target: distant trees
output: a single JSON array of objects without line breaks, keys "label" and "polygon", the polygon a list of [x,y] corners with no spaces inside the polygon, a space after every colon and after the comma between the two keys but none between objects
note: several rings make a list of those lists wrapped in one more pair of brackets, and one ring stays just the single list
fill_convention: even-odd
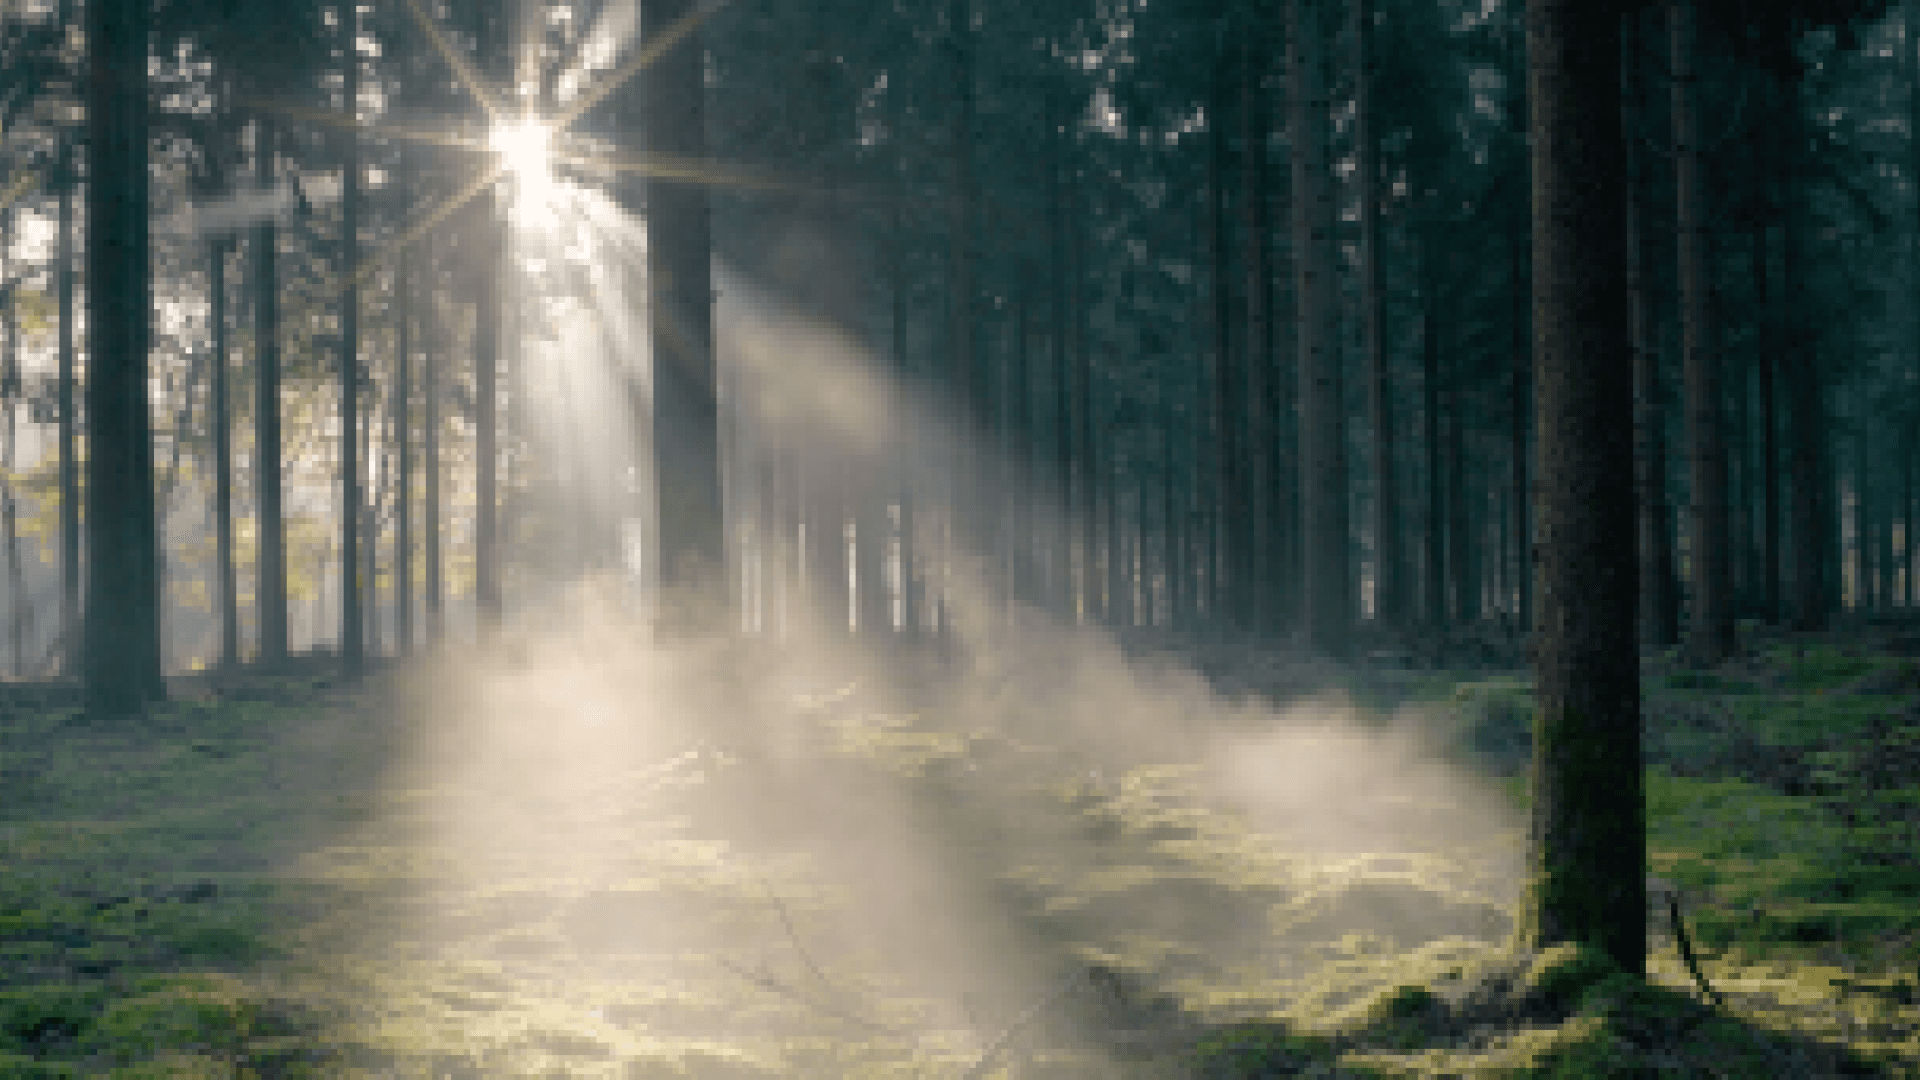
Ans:
[{"label": "distant trees", "polygon": [[[1531,373],[1521,360],[1538,328],[1515,285],[1528,281],[1518,5],[1455,26],[1427,6],[1372,1],[1334,10],[1199,0],[1150,5],[1116,25],[1092,6],[970,1],[854,15],[828,4],[652,9],[614,53],[659,47],[628,84],[633,111],[589,118],[589,151],[623,163],[575,175],[645,214],[652,241],[626,281],[654,307],[651,380],[633,380],[635,458],[659,463],[646,556],[666,586],[704,591],[746,628],[792,628],[804,597],[836,632],[948,634],[1026,606],[1127,630],[1228,626],[1339,652],[1406,638],[1503,634],[1529,606]],[[489,4],[441,24],[402,4],[375,5],[357,30],[324,7],[194,2],[155,9],[150,53],[170,56],[148,201],[193,203],[192,230],[162,229],[151,260],[166,317],[149,343],[158,445],[199,458],[152,505],[156,522],[206,499],[208,537],[154,537],[156,607],[173,637],[157,664],[219,657],[268,659],[335,642],[346,659],[517,604],[534,564],[559,566],[534,517],[575,512],[529,492],[549,450],[525,424],[514,269],[498,251],[500,204],[426,222],[483,169],[480,109],[447,57],[472,65],[499,101],[553,93],[555,57],[583,55],[598,9],[513,30]],[[1731,0],[1642,5],[1626,79],[1629,328],[1636,366],[1637,492],[1646,644],[1726,655],[1742,617],[1819,627],[1836,612],[1912,602],[1915,451],[1900,419],[1920,413],[1898,356],[1916,334],[1878,300],[1910,285],[1909,257],[1882,242],[1904,223],[1914,60],[1886,5],[1835,1],[1742,20]],[[48,110],[45,200],[14,203],[17,223],[42,214],[66,246],[14,275],[15,340],[34,420],[59,425],[46,464],[15,463],[22,597],[35,588],[31,515],[58,513],[64,597],[80,593],[80,443],[97,419],[79,401],[132,370],[91,364],[76,317],[36,318],[97,298],[60,265],[93,245],[56,219],[93,173],[69,117]],[[824,409],[828,382],[787,387],[742,364],[714,293],[715,265],[832,327],[880,395],[863,426]],[[575,542],[604,562],[637,492],[622,489]],[[370,86],[356,139],[336,131],[352,79]],[[342,499],[311,497],[323,471]],[[574,80],[614,79],[610,60]],[[677,165],[646,176],[646,153]]]}]

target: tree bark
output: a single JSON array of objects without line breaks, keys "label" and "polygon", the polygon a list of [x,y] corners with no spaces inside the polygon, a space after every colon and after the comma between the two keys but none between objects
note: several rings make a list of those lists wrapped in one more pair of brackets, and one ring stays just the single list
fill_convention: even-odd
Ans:
[{"label": "tree bark", "polygon": [[87,574],[83,684],[87,713],[99,719],[132,715],[166,696],[160,669],[159,567],[148,387],[151,307],[147,88],[148,16],[146,5],[135,0],[94,0],[85,11],[88,49],[87,126],[90,171],[87,205],[87,263],[90,351],[86,392],[89,444],[86,493]]},{"label": "tree bark", "polygon": [[[702,185],[651,180],[645,185],[649,231],[648,265],[654,386],[654,454],[658,515],[659,628],[670,634],[714,633],[733,625],[726,588],[712,305],[710,220],[706,190]],[[651,151],[696,161],[706,154],[704,36],[695,28],[684,35],[638,74],[645,146]],[[657,0],[647,8],[644,33],[651,38],[699,17],[701,7],[692,0]]]},{"label": "tree bark", "polygon": [[1406,583],[1395,464],[1397,434],[1395,430],[1388,354],[1385,346],[1382,271],[1379,218],[1380,182],[1372,116],[1372,85],[1375,75],[1372,48],[1373,0],[1356,0],[1355,71],[1355,144],[1360,181],[1360,270],[1362,294],[1360,316],[1368,381],[1368,408],[1373,437],[1373,533],[1375,561],[1372,614],[1377,625],[1391,627],[1399,623],[1406,613],[1403,593]]},{"label": "tree bark", "polygon": [[[422,454],[423,458],[422,527],[424,542],[423,622],[424,638],[429,645],[438,645],[444,632],[444,585],[441,530],[441,469],[440,446],[442,371],[444,366],[445,310],[431,287],[424,292],[422,388]],[[430,273],[436,269],[431,254],[426,263]]]},{"label": "tree bark", "polygon": [[412,328],[414,288],[408,255],[402,250],[394,277],[396,330],[394,407],[392,418],[397,455],[394,546],[396,655],[405,658],[414,649],[413,536],[411,531],[414,469],[411,397],[413,393],[412,352]]},{"label": "tree bark", "polygon": [[1302,0],[1290,0],[1287,6],[1293,172],[1293,226],[1302,422],[1301,454],[1304,554],[1303,626],[1310,649],[1338,658],[1347,651],[1350,615],[1348,522],[1344,427],[1338,351],[1332,333],[1332,194],[1326,166],[1328,103],[1321,63],[1322,28],[1317,24],[1318,8]]},{"label": "tree bark", "polygon": [[358,77],[357,18],[350,14],[342,18],[345,63],[343,102],[347,132],[343,137],[342,227],[339,271],[343,284],[339,302],[341,339],[339,348],[341,509],[339,523],[341,545],[339,659],[342,672],[353,677],[363,668],[364,652],[360,542],[362,511],[359,446],[359,290],[357,280],[359,253],[359,142],[357,132]]},{"label": "tree bark", "polygon": [[1441,632],[1448,624],[1447,589],[1449,582],[1446,537],[1446,479],[1442,464],[1441,372],[1440,317],[1437,293],[1440,279],[1434,226],[1416,239],[1420,283],[1422,374],[1427,502],[1425,546],[1424,616],[1429,634]]},{"label": "tree bark", "polygon": [[[256,534],[258,547],[255,581],[258,631],[257,660],[269,667],[285,661],[288,650],[288,622],[284,519],[282,508],[282,455],[280,398],[279,285],[277,265],[278,230],[273,217],[265,217],[255,229],[253,259],[256,350],[254,440],[253,464],[256,488]],[[262,191],[274,188],[277,144],[273,124],[263,116],[256,121],[256,167]]]},{"label": "tree bark", "polygon": [[1624,199],[1620,80],[1621,8],[1603,0],[1533,0],[1526,11],[1532,205],[1537,504],[1536,675],[1529,870],[1517,921],[1516,943],[1531,948],[1578,942],[1596,948],[1627,973],[1645,974],[1646,849],[1636,631],[1631,346],[1621,211]]},{"label": "tree bark", "polygon": [[[58,264],[55,271],[58,312],[58,435],[61,566],[61,635],[66,644],[61,670],[68,675],[79,674],[82,634],[81,602],[82,574],[81,496],[75,397],[74,195],[78,182],[73,135],[61,137],[58,164]],[[63,26],[71,19],[62,17]]]},{"label": "tree bark", "polygon": [[1704,186],[1705,164],[1699,129],[1698,81],[1694,66],[1696,42],[1693,0],[1673,0],[1669,9],[1678,224],[1690,501],[1688,650],[1697,664],[1716,665],[1734,652],[1734,618],[1729,571],[1728,465],[1722,419],[1720,359],[1714,322],[1712,269]]},{"label": "tree bark", "polygon": [[[1625,145],[1625,251],[1635,399],[1635,473],[1638,498],[1638,576],[1640,636],[1646,644],[1660,649],[1679,643],[1679,626],[1672,557],[1671,529],[1666,488],[1665,428],[1659,347],[1654,340],[1652,306],[1647,287],[1643,241],[1646,214],[1642,198],[1643,158],[1637,138],[1628,138]],[[1637,45],[1629,40],[1623,59],[1623,79],[1635,70],[1630,57]],[[1634,130],[1629,118],[1631,95],[1623,94],[1622,129]],[[1638,23],[1629,15],[1624,32],[1636,36]]]},{"label": "tree bark", "polygon": [[208,243],[213,357],[211,379],[215,499],[216,573],[221,647],[219,664],[223,669],[238,666],[240,659],[238,599],[233,543],[231,417],[227,316],[227,286],[226,263],[232,240],[224,234],[213,237]]}]

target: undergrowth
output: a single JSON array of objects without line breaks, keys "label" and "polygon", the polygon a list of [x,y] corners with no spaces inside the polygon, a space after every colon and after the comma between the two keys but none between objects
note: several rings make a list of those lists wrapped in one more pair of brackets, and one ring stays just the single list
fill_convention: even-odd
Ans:
[{"label": "undergrowth", "polygon": [[[1657,671],[1648,678],[1649,869],[1678,891],[1702,968],[1726,1006],[1702,1004],[1655,909],[1646,982],[1624,976],[1579,950],[1512,956],[1502,947],[1513,914],[1478,849],[1296,852],[1215,797],[1196,761],[1114,762],[1012,727],[869,699],[858,686],[799,702],[791,713],[822,770],[802,773],[741,746],[689,745],[646,762],[597,768],[555,799],[515,788],[511,761],[496,788],[465,792],[428,772],[388,768],[410,745],[384,689],[296,686],[260,701],[180,703],[137,730],[97,731],[66,712],[8,712],[0,726],[0,1076],[618,1076],[904,1078],[1392,1076],[1728,1076],[1920,1075],[1920,929],[1913,911],[1916,779],[1906,757],[1920,732],[1898,659],[1788,646],[1722,672]],[[709,826],[700,814],[720,792],[769,783],[879,792],[916,830],[939,901],[993,913],[1032,968],[968,992],[911,971],[846,924],[845,867],[781,841],[783,821],[756,821],[755,842]],[[1524,807],[1525,679],[1427,680],[1420,691],[1460,719],[1457,756]],[[484,861],[445,847],[450,821],[486,835]],[[596,854],[589,867],[550,858],[555,828]]]}]

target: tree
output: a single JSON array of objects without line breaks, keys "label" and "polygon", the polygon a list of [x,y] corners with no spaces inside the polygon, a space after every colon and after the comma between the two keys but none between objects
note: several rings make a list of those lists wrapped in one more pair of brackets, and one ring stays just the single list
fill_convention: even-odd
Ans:
[{"label": "tree", "polygon": [[[646,185],[650,335],[654,365],[654,450],[658,499],[658,568],[665,628],[692,630],[731,625],[724,614],[724,563],[717,404],[713,342],[710,232],[707,194],[699,184],[650,181]],[[695,161],[705,153],[705,65],[700,33],[692,26],[702,7],[691,0],[660,0],[647,6],[645,35],[657,39],[676,38],[638,74],[645,151]]]},{"label": "tree", "polygon": [[1721,383],[1705,201],[1704,164],[1696,70],[1695,10],[1692,0],[1674,0],[1670,5],[1671,86],[1675,145],[1685,396],[1690,498],[1689,590],[1691,602],[1687,644],[1696,662],[1709,666],[1725,659],[1734,650],[1734,617],[1729,569],[1728,461],[1722,424]]},{"label": "tree", "polygon": [[1625,197],[1620,88],[1621,6],[1601,0],[1533,0],[1527,12],[1529,126],[1533,188],[1533,324],[1538,494],[1535,604],[1537,712],[1534,719],[1529,873],[1515,934],[1520,944],[1536,948],[1570,941],[1595,947],[1625,972],[1644,973],[1646,852],[1636,620],[1631,364],[1624,240],[1619,218]]},{"label": "tree", "polygon": [[1403,594],[1406,584],[1395,465],[1396,438],[1385,336],[1380,231],[1380,183],[1372,101],[1375,63],[1373,52],[1373,0],[1356,0],[1354,45],[1355,111],[1355,142],[1360,191],[1361,322],[1364,354],[1368,375],[1368,411],[1372,437],[1374,570],[1373,615],[1379,625],[1394,625],[1406,616]]},{"label": "tree", "polygon": [[359,76],[359,22],[355,5],[342,14],[343,105],[346,130],[343,137],[342,221],[338,271],[341,277],[339,366],[340,466],[342,497],[339,526],[341,538],[339,660],[344,673],[351,675],[359,672],[364,660],[363,586],[360,555],[361,495],[359,455],[359,319],[360,311],[358,219],[360,195],[358,118]]},{"label": "tree", "polygon": [[1289,0],[1288,9],[1290,127],[1293,140],[1293,226],[1298,314],[1298,354],[1302,415],[1300,456],[1305,550],[1303,623],[1311,648],[1337,656],[1345,653],[1350,616],[1349,558],[1345,440],[1338,351],[1331,330],[1333,295],[1331,237],[1333,213],[1326,158],[1327,97],[1321,63],[1319,8],[1302,0]]},{"label": "tree", "polygon": [[[1626,149],[1626,191],[1624,220],[1635,399],[1635,461],[1639,511],[1638,538],[1639,618],[1644,642],[1661,648],[1678,642],[1678,607],[1673,585],[1671,532],[1667,504],[1663,397],[1658,348],[1654,340],[1652,305],[1643,249],[1647,213],[1642,191],[1642,157],[1638,138],[1628,138]],[[1625,27],[1623,88],[1630,86],[1637,50],[1637,23],[1630,18]],[[1622,127],[1629,125],[1630,106],[1623,92]]]},{"label": "tree", "polygon": [[140,0],[93,0],[87,5],[89,185],[86,208],[90,361],[85,393],[89,426],[86,499],[87,578],[83,678],[87,711],[94,717],[124,716],[165,697],[160,667],[159,564],[147,382],[151,313],[147,138],[148,6]]}]

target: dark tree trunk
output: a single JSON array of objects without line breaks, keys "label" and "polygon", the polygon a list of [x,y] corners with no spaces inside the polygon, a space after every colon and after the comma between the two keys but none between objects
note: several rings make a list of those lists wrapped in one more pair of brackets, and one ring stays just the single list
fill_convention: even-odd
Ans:
[{"label": "dark tree trunk", "polygon": [[[698,184],[650,181],[646,192],[650,238],[648,257],[655,401],[653,422],[662,629],[671,632],[714,632],[733,625],[725,592],[725,562],[712,309],[710,223],[706,189]],[[638,74],[647,150],[696,161],[706,153],[703,36],[694,28]],[[688,0],[656,0],[646,11],[646,35],[655,37],[701,17],[703,6]]]},{"label": "dark tree trunk", "polygon": [[1636,630],[1632,414],[1633,394],[1624,239],[1619,217],[1625,198],[1620,111],[1620,7],[1602,0],[1533,0],[1526,12],[1534,234],[1533,272],[1538,520],[1534,728],[1529,873],[1518,915],[1516,942],[1531,948],[1569,942],[1593,945],[1627,973],[1645,974],[1646,848]]},{"label": "dark tree trunk", "polygon": [[[278,228],[269,216],[255,229],[253,259],[256,354],[253,464],[256,487],[256,533],[258,546],[255,581],[258,630],[258,660],[269,667],[284,661],[288,650],[287,572],[282,494],[282,453],[280,404],[279,279],[277,264]],[[271,190],[275,184],[276,137],[272,123],[262,116],[256,125],[257,170],[262,190]]]},{"label": "dark tree trunk", "polygon": [[1422,374],[1427,502],[1425,545],[1424,616],[1430,632],[1439,632],[1448,624],[1447,595],[1448,575],[1445,514],[1446,488],[1441,449],[1441,344],[1439,338],[1439,255],[1434,249],[1438,238],[1434,228],[1416,239],[1420,283]]},{"label": "dark tree trunk", "polygon": [[414,649],[413,541],[412,524],[413,440],[411,398],[413,391],[412,356],[412,328],[414,287],[409,260],[403,250],[395,275],[396,367],[392,422],[397,454],[394,551],[396,656],[404,658]]},{"label": "dark tree trunk", "polygon": [[[1773,212],[1762,213],[1753,231],[1753,263],[1754,301],[1760,339],[1756,360],[1758,387],[1757,432],[1760,493],[1760,553],[1758,577],[1758,617],[1767,624],[1776,623],[1780,618],[1782,568],[1780,558],[1779,481],[1775,377],[1779,320],[1771,306],[1769,240]],[[1771,160],[1773,148],[1769,139],[1756,140],[1758,182],[1771,197],[1774,178]]]},{"label": "dark tree trunk", "polygon": [[230,669],[240,663],[238,600],[233,543],[231,417],[227,316],[227,255],[232,245],[228,236],[218,235],[208,242],[213,351],[211,379],[215,499],[216,576],[221,647],[219,665]]},{"label": "dark tree trunk", "polygon": [[1249,487],[1241,444],[1241,410],[1245,403],[1233,346],[1232,303],[1225,188],[1229,154],[1226,115],[1226,84],[1216,75],[1213,98],[1209,103],[1207,215],[1207,234],[1211,266],[1209,277],[1215,406],[1214,413],[1219,491],[1220,588],[1216,589],[1222,622],[1242,629],[1249,623],[1249,544],[1244,531],[1251,516],[1248,501]]},{"label": "dark tree trunk", "polygon": [[342,229],[339,259],[343,286],[339,300],[341,337],[339,354],[341,510],[339,524],[341,541],[339,659],[342,672],[351,676],[363,669],[364,649],[360,547],[362,500],[360,477],[359,368],[359,341],[358,234],[359,196],[357,114],[358,94],[357,17],[342,18],[345,68],[343,100],[348,131],[343,137]]},{"label": "dark tree trunk", "polygon": [[[1243,160],[1241,171],[1242,263],[1244,270],[1245,314],[1241,360],[1244,378],[1243,407],[1247,448],[1242,474],[1247,517],[1241,537],[1247,557],[1248,626],[1269,632],[1283,623],[1282,602],[1285,563],[1280,550],[1283,526],[1277,480],[1282,457],[1278,411],[1269,407],[1277,377],[1271,313],[1271,252],[1268,204],[1269,184],[1267,161],[1268,110],[1263,84],[1265,50],[1251,43],[1238,51],[1241,106],[1239,111]],[[1257,32],[1258,23],[1246,28],[1249,34]]]},{"label": "dark tree trunk", "polygon": [[1373,537],[1375,562],[1372,615],[1379,626],[1394,626],[1404,618],[1406,607],[1403,592],[1407,585],[1395,464],[1396,446],[1389,359],[1385,345],[1383,285],[1379,219],[1380,182],[1372,123],[1372,83],[1375,76],[1372,48],[1372,0],[1357,0],[1355,47],[1355,143],[1360,186],[1361,327],[1368,378],[1368,408],[1373,437]]},{"label": "dark tree trunk", "polygon": [[1788,324],[1782,363],[1787,382],[1793,567],[1792,624],[1797,631],[1824,630],[1832,604],[1828,574],[1831,536],[1829,493],[1832,478],[1827,474],[1824,445],[1827,436],[1822,379],[1814,353],[1812,331],[1805,298],[1806,208],[1793,195],[1798,189],[1793,182],[1803,171],[1804,140],[1795,136],[1805,131],[1806,119],[1795,89],[1798,83],[1790,83],[1779,111],[1781,189],[1789,198],[1784,214],[1782,263],[1784,295],[1795,298],[1783,314]]},{"label": "dark tree trunk", "polygon": [[101,718],[131,715],[166,696],[160,669],[159,559],[148,394],[148,353],[151,329],[147,91],[148,7],[134,0],[95,0],[85,9],[88,48],[87,130],[90,172],[87,205],[87,255],[89,350],[86,402],[89,429],[85,520],[88,554],[83,683],[88,714]]},{"label": "dark tree trunk", "polygon": [[1696,44],[1692,0],[1674,0],[1670,7],[1673,126],[1676,150],[1677,206],[1690,493],[1688,649],[1696,662],[1709,665],[1720,662],[1734,651],[1734,618],[1729,571],[1728,465],[1722,419],[1720,360],[1714,318],[1712,269],[1704,186],[1705,161],[1699,131],[1698,87],[1694,67]]},{"label": "dark tree trunk", "polygon": [[1317,24],[1319,8],[1302,0],[1290,0],[1287,7],[1293,174],[1292,198],[1301,412],[1300,467],[1304,538],[1302,623],[1310,649],[1337,657],[1346,653],[1351,611],[1344,421],[1338,350],[1331,330],[1333,309],[1332,196],[1326,160],[1329,103],[1321,63],[1322,28]]},{"label": "dark tree trunk", "polygon": [[[444,586],[441,526],[441,407],[446,331],[443,324],[444,308],[433,288],[424,292],[422,395],[422,454],[423,458],[422,527],[424,541],[423,626],[425,642],[437,646],[444,632]],[[437,276],[434,260],[429,256],[426,267]]]},{"label": "dark tree trunk", "polygon": [[[1666,487],[1664,393],[1660,371],[1660,350],[1654,339],[1652,305],[1646,279],[1643,246],[1646,214],[1642,193],[1642,156],[1637,138],[1626,141],[1625,251],[1635,398],[1635,472],[1638,501],[1638,577],[1640,633],[1646,644],[1663,649],[1679,641],[1679,613],[1673,573],[1671,534]],[[1628,112],[1630,96],[1623,95],[1623,128],[1633,130]],[[1637,36],[1637,22],[1630,17],[1625,25],[1627,34]],[[1625,73],[1634,71],[1631,59],[1623,60]],[[1637,47],[1629,42],[1627,56]]]},{"label": "dark tree trunk", "polygon": [[58,311],[58,433],[61,566],[61,635],[66,647],[62,663],[62,674],[73,675],[80,672],[82,563],[81,498],[75,394],[74,202],[77,183],[74,137],[67,134],[60,139],[59,160],[58,249],[55,273]]}]

